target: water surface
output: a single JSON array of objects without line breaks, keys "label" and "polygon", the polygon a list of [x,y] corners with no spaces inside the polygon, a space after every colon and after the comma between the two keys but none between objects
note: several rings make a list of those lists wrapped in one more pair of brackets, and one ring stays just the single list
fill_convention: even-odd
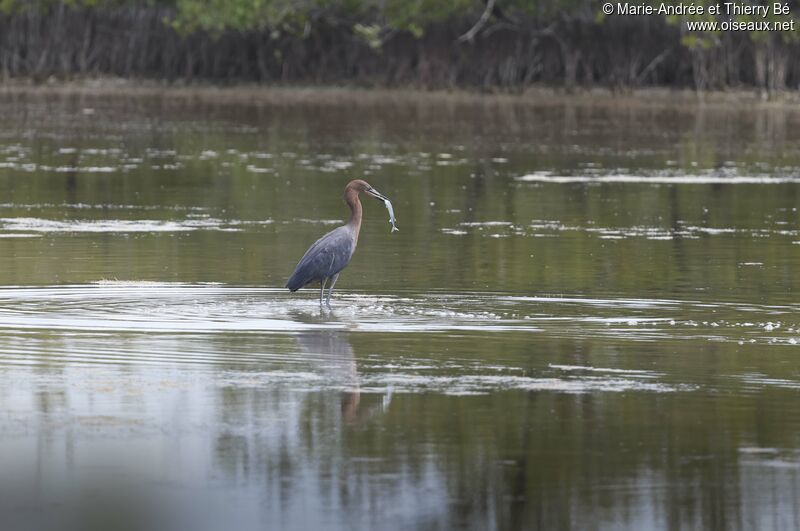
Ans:
[{"label": "water surface", "polygon": [[[457,529],[644,529],[648,528],[787,529],[800,527],[800,403],[798,269],[800,262],[800,113],[784,107],[635,105],[587,101],[469,100],[442,106],[439,100],[245,105],[150,97],[5,95],[0,98],[0,307],[0,513],[18,529]],[[365,198],[365,220],[357,253],[337,284],[331,310],[320,310],[314,289],[290,294],[281,286],[308,245],[347,216],[340,192],[357,175],[393,199],[400,232],[392,233],[382,204]]]}]

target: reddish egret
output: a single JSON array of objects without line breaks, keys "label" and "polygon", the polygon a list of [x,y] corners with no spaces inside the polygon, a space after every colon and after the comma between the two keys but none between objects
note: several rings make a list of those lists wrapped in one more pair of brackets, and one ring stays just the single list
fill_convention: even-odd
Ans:
[{"label": "reddish egret", "polygon": [[325,303],[330,307],[330,298],[335,284],[341,271],[347,266],[356,248],[362,219],[362,207],[359,197],[359,192],[364,192],[376,198],[385,204],[389,204],[388,199],[363,180],[356,179],[348,183],[344,191],[344,198],[351,211],[351,215],[348,223],[329,232],[316,241],[306,252],[297,265],[285,286],[293,292],[315,281],[320,282],[320,305],[322,305],[326,283],[330,280],[330,285]]}]

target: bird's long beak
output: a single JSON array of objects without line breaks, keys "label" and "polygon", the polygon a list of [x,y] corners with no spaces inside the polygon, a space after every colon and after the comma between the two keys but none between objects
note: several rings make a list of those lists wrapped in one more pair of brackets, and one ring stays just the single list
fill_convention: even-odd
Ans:
[{"label": "bird's long beak", "polygon": [[387,200],[388,198],[383,195],[379,192],[373,188],[368,188],[370,189],[365,190],[366,193],[374,197],[380,201],[383,202]]}]

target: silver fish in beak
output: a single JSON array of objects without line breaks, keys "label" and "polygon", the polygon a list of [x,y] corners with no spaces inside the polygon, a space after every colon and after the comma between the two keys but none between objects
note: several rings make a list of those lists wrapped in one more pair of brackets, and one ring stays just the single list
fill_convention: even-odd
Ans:
[{"label": "silver fish in beak", "polygon": [[384,204],[388,211],[390,216],[389,221],[391,223],[392,227],[390,232],[400,231],[399,230],[396,225],[396,219],[394,213],[393,207],[391,202],[388,198],[384,198]]},{"label": "silver fish in beak", "polygon": [[391,232],[399,231],[396,225],[396,219],[394,213],[392,204],[390,200],[371,186],[364,191],[368,194],[383,202],[389,213],[390,217],[389,221],[392,225]]}]

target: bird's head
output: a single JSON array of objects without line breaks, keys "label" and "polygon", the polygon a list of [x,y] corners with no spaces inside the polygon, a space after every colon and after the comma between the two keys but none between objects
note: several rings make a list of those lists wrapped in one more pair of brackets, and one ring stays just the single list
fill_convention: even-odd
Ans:
[{"label": "bird's head", "polygon": [[350,193],[355,192],[356,194],[363,192],[374,197],[380,201],[383,202],[388,199],[365,181],[360,179],[356,179],[349,182],[345,189],[345,197]]}]

